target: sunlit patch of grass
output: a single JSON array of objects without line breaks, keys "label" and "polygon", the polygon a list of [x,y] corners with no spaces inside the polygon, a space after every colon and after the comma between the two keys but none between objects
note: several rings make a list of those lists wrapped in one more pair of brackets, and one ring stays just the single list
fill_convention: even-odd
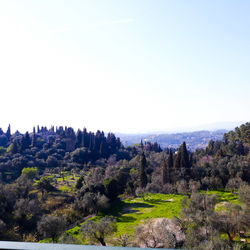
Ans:
[{"label": "sunlit patch of grass", "polygon": [[180,213],[181,208],[180,203],[181,199],[185,196],[180,195],[168,194],[150,194],[143,200],[142,198],[128,199],[124,200],[124,206],[120,216],[117,217],[117,224],[118,230],[116,236],[122,235],[126,233],[128,235],[133,235],[136,227],[144,221],[148,219],[155,218],[172,218]]},{"label": "sunlit patch of grass", "polygon": [[69,186],[65,185],[62,186],[57,189],[59,190],[66,193],[71,191],[73,189]]},{"label": "sunlit patch of grass", "polygon": [[240,203],[238,199],[238,195],[236,193],[232,193],[231,191],[224,190],[226,191],[211,190],[213,191],[203,191],[200,193],[206,193],[208,195],[216,195],[217,197],[217,202],[215,210],[218,211],[222,211],[226,209],[226,204],[231,203],[240,205]]},{"label": "sunlit patch of grass", "polygon": [[[106,215],[110,215],[114,216],[117,220],[117,232],[113,234],[108,237],[107,242],[110,242],[117,239],[122,235],[126,234],[132,241],[136,227],[143,223],[146,219],[161,218],[172,218],[179,215],[181,211],[181,201],[184,197],[183,195],[169,194],[151,194],[151,193],[142,198],[132,198],[125,199],[114,204],[110,208],[103,212],[98,214],[98,216],[93,216],[90,220],[98,220]],[[216,210],[224,210],[225,203],[231,202],[239,205],[237,194],[227,191],[209,191],[207,192],[201,192],[210,195],[217,195],[218,205],[217,203]],[[82,235],[80,229],[82,224],[87,222],[84,222],[79,225],[67,231],[66,233],[76,238],[85,244],[89,243],[86,240],[82,241]]]},{"label": "sunlit patch of grass", "polygon": [[[172,218],[180,213],[181,208],[180,205],[180,201],[184,196],[180,195],[170,194],[148,194],[143,201],[143,198],[128,199],[118,202],[104,212],[101,213],[97,216],[92,217],[91,220],[98,220],[106,215],[113,215],[117,220],[117,232],[113,235],[110,236],[110,239],[125,234],[125,233],[129,236],[133,236],[136,227],[144,221],[151,218]],[[79,225],[67,231],[66,233],[80,240],[81,240],[80,224]]]}]

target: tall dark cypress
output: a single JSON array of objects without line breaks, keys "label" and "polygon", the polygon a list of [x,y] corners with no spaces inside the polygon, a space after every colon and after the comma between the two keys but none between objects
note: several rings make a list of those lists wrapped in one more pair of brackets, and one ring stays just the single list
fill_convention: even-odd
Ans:
[{"label": "tall dark cypress", "polygon": [[181,168],[189,168],[189,158],[186,146],[186,144],[184,141],[180,148],[180,152],[181,156],[180,165]]},{"label": "tall dark cypress", "polygon": [[78,130],[76,136],[76,147],[81,147],[82,143],[82,131],[80,130]]},{"label": "tall dark cypress", "polygon": [[144,153],[143,151],[141,158],[140,164],[139,175],[139,187],[142,188],[146,187],[147,183],[147,179],[146,172],[147,163],[146,158]]},{"label": "tall dark cypress", "polygon": [[162,172],[162,185],[166,184],[169,180],[169,171],[167,162],[165,158],[166,157],[163,157],[162,164],[162,170],[161,168]]},{"label": "tall dark cypress", "polygon": [[178,154],[175,154],[173,167],[175,168],[173,169],[179,169],[181,166],[181,157],[180,148],[177,153]]},{"label": "tall dark cypress", "polygon": [[140,144],[141,149],[145,148],[144,147],[142,140],[142,138]]},{"label": "tall dark cypress", "polygon": [[167,164],[169,169],[172,169],[174,164],[173,161],[173,154],[171,148],[169,151],[169,155],[167,160]]},{"label": "tall dark cypress", "polygon": [[9,140],[10,140],[11,134],[11,128],[9,123],[8,128],[6,132],[6,135],[8,139]]}]

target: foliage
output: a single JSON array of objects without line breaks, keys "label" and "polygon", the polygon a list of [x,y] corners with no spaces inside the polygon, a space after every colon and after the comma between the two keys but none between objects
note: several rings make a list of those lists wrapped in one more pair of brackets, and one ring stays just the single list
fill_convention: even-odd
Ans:
[{"label": "foliage", "polygon": [[38,223],[38,224],[37,228],[39,233],[43,235],[45,237],[51,237],[53,242],[55,242],[56,239],[64,229],[64,222],[62,218],[59,218],[54,216],[48,215],[44,215]]},{"label": "foliage", "polygon": [[32,179],[38,175],[38,169],[37,167],[33,167],[31,168],[23,168],[22,170],[22,174],[23,176],[27,176],[27,178]]},{"label": "foliage", "polygon": [[98,222],[91,220],[87,222],[81,226],[81,230],[83,234],[83,237],[87,237],[90,241],[96,242],[96,241],[102,244],[102,246],[106,246],[105,237],[108,235],[117,231],[116,222],[115,218],[108,216],[104,216],[106,217],[101,218]]},{"label": "foliage", "polygon": [[143,151],[140,162],[139,177],[139,187],[142,188],[146,187],[147,183],[147,179],[146,172],[147,163],[146,158],[144,153]]},{"label": "foliage", "polygon": [[157,248],[161,247],[166,248],[175,248],[176,244],[176,238],[174,234],[167,228],[168,224],[167,220],[166,219],[156,223],[152,220],[147,220],[149,221],[144,222],[144,224],[137,227],[135,234],[135,236],[138,241],[138,242],[142,242],[145,247],[150,248]]}]

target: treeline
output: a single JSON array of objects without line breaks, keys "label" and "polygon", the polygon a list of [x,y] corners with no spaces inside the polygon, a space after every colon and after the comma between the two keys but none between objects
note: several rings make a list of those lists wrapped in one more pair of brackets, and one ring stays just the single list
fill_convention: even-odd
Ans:
[{"label": "treeline", "polygon": [[[28,133],[22,134],[17,131],[12,135],[10,125],[5,134],[0,128],[0,170],[3,180],[7,180],[8,178],[14,179],[20,176],[22,168],[36,166],[41,170],[48,168],[52,168],[60,166],[69,167],[77,167],[77,164],[86,164],[101,158],[107,159],[110,155],[115,154],[119,157],[125,158],[129,156],[121,149],[123,148],[119,138],[116,137],[113,133],[109,133],[105,137],[104,132],[98,131],[95,133],[89,132],[85,129],[76,131],[69,127],[59,127],[47,129],[46,127],[37,128],[37,130],[33,129],[33,133]],[[5,177],[5,172],[12,172],[12,175]]]}]

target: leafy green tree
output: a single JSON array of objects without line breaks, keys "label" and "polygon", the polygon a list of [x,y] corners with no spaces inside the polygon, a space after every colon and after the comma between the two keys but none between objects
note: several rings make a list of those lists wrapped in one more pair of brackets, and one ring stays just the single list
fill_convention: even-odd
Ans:
[{"label": "leafy green tree", "polygon": [[79,176],[81,177],[77,180],[77,182],[75,186],[76,189],[81,189],[81,188],[83,185],[83,180],[84,180],[83,176]]},{"label": "leafy green tree", "polygon": [[105,241],[106,236],[111,234],[117,231],[116,221],[114,217],[109,216],[105,216],[98,221],[94,221],[92,220],[88,221],[81,226],[81,230],[83,234],[83,238],[87,238],[90,242],[96,242],[101,243],[102,246],[106,246],[106,239]]},{"label": "leafy green tree", "polygon": [[38,175],[38,168],[36,167],[32,167],[34,168],[23,168],[22,171],[22,176],[26,176],[28,179],[32,179]]},{"label": "leafy green tree", "polygon": [[14,140],[13,143],[11,143],[7,150],[7,152],[10,152],[11,154],[15,154],[19,152],[19,149],[18,144],[16,140]]},{"label": "leafy green tree", "polygon": [[39,189],[40,189],[42,193],[42,197],[44,198],[44,196],[45,192],[49,192],[55,190],[55,187],[51,185],[51,181],[49,177],[47,176],[43,176],[40,180],[37,185]]},{"label": "leafy green tree", "polygon": [[106,180],[105,179],[104,184],[105,188],[107,197],[111,200],[115,200],[119,194],[119,184],[117,180],[113,178],[110,178]]}]

